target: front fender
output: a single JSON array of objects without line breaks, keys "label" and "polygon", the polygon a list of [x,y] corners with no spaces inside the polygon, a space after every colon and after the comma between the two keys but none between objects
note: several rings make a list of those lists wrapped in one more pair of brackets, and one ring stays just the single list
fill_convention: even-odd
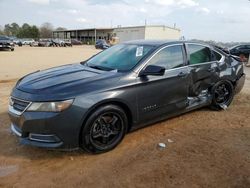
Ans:
[{"label": "front fender", "polygon": [[125,92],[121,90],[117,90],[115,91],[106,91],[98,93],[92,93],[94,94],[89,93],[88,95],[82,95],[77,97],[74,102],[74,105],[78,106],[78,107],[83,109],[84,113],[82,119],[82,124],[84,123],[93,110],[94,110],[100,106],[106,104],[110,104],[115,103],[119,105],[120,103],[121,107],[125,106],[130,112],[129,112],[132,116],[133,122],[131,123],[135,123],[137,120],[137,101],[136,96],[129,92]]}]

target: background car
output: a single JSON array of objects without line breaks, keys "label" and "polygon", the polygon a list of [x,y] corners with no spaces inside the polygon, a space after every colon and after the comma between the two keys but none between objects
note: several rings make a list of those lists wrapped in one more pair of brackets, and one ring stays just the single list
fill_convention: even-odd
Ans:
[{"label": "background car", "polygon": [[71,39],[71,44],[74,45],[82,45],[82,42],[76,39]]},{"label": "background car", "polygon": [[241,57],[242,61],[248,61],[247,59],[249,58],[250,50],[250,44],[241,44],[243,45],[238,45],[233,47],[229,49],[230,54],[234,55],[239,56]]},{"label": "background car", "polygon": [[53,43],[51,39],[40,39],[38,43],[38,46],[41,47],[49,47],[53,45]]},{"label": "background car", "polygon": [[72,43],[70,39],[65,39],[64,42],[65,46],[67,46],[72,47]]},{"label": "background car", "polygon": [[22,41],[22,45],[30,45],[34,42],[36,41],[33,39],[26,39],[28,38],[20,40]]},{"label": "background car", "polygon": [[22,46],[22,42],[21,39],[20,39],[16,37],[9,37],[9,39],[13,41],[14,45]]},{"label": "background car", "polygon": [[31,43],[30,46],[33,47],[38,47],[39,45],[39,41],[35,41]]},{"label": "background car", "polygon": [[5,36],[0,36],[0,49],[8,49],[12,51],[14,51],[14,43],[13,42],[9,37]]},{"label": "background car", "polygon": [[64,40],[58,39],[51,39],[52,43],[52,46],[61,47],[65,47],[66,46]]},{"label": "background car", "polygon": [[110,47],[109,43],[108,45],[106,41],[107,40],[102,39],[98,39],[96,42],[95,47],[97,49],[106,49]]},{"label": "background car", "polygon": [[19,47],[22,46],[22,42],[21,39],[15,38],[13,41],[15,45],[18,45]]}]

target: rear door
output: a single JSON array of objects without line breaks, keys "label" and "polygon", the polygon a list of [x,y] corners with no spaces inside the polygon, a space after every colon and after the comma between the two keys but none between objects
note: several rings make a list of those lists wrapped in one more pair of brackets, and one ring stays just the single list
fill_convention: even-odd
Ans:
[{"label": "rear door", "polygon": [[211,50],[210,47],[203,45],[192,43],[188,43],[186,44],[188,55],[188,59],[190,70],[191,78],[191,82],[192,82],[189,89],[189,95],[192,96],[197,96],[202,92],[200,91],[206,90],[214,84],[218,78],[219,72],[219,64]]}]

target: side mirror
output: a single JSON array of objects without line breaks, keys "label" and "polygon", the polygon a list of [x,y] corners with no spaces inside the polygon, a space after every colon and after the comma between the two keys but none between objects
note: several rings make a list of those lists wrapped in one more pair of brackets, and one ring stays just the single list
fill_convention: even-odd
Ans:
[{"label": "side mirror", "polygon": [[165,71],[165,68],[160,66],[152,65],[148,65],[146,68],[139,73],[139,76],[148,76],[146,75],[160,76],[164,75]]}]

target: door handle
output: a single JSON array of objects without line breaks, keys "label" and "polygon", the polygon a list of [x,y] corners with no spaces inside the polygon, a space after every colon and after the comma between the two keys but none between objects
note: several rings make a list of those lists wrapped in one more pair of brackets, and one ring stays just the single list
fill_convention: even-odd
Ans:
[{"label": "door handle", "polygon": [[181,72],[177,75],[180,77],[184,77],[189,73],[185,72]]}]

